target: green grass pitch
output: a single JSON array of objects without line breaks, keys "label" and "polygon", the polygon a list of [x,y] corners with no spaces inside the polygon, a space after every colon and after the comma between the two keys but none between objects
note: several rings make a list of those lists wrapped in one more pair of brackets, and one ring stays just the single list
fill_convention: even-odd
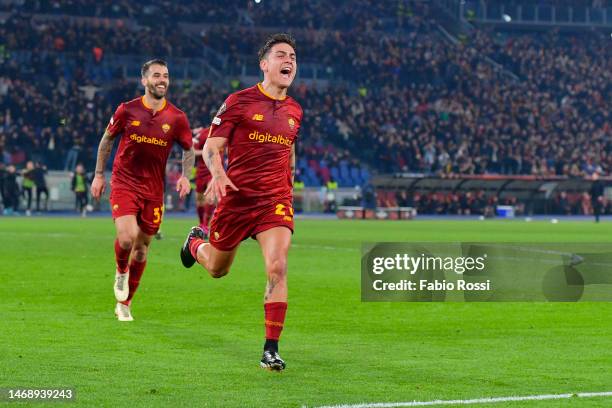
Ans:
[{"label": "green grass pitch", "polygon": [[[118,323],[113,316],[114,228],[109,218],[0,218],[0,387],[76,387],[77,402],[68,406],[99,407],[295,407],[373,402],[420,401],[579,392],[612,391],[612,303],[431,303],[361,303],[360,298],[360,246],[362,241],[437,241],[612,242],[612,223],[594,224],[589,222],[455,221],[370,222],[298,220],[289,262],[289,308],[280,350],[288,365],[285,373],[270,373],[257,367],[263,341],[263,294],[265,279],[259,248],[252,239],[242,244],[230,275],[213,281],[202,268],[182,269],[177,253],[192,220],[168,217],[163,226],[165,240],[153,242],[146,271],[132,307],[135,323]],[[611,398],[493,404],[497,407],[593,407],[612,406]]]}]

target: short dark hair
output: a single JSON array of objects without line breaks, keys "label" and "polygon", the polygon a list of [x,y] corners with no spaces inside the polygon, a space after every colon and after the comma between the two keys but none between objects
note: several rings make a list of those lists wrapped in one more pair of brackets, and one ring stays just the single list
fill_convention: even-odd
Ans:
[{"label": "short dark hair", "polygon": [[168,66],[166,61],[162,59],[153,59],[144,63],[141,69],[141,73],[142,77],[146,76],[148,72],[150,67],[153,65],[159,65],[167,67]]},{"label": "short dark hair", "polygon": [[258,57],[260,61],[266,58],[272,47],[277,44],[284,43],[288,44],[296,51],[296,45],[295,40],[290,34],[284,33],[277,33],[269,36],[266,41],[264,45],[262,46],[258,52]]}]

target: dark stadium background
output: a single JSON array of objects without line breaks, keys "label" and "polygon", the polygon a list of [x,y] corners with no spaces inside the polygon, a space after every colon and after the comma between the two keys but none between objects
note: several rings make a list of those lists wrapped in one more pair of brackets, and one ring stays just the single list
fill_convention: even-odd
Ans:
[{"label": "dark stadium background", "polygon": [[[308,211],[334,211],[340,206],[414,207],[419,214],[450,214],[495,215],[497,205],[510,205],[516,214],[588,215],[594,212],[591,194],[592,174],[599,173],[606,180],[612,163],[610,118],[612,62],[612,10],[607,0],[471,1],[358,0],[354,1],[274,1],[142,2],[122,1],[0,1],[0,169],[4,195],[19,194],[20,186],[12,186],[13,170],[18,177],[29,160],[47,167],[51,194],[50,209],[67,210],[74,206],[68,182],[77,162],[92,172],[99,139],[117,103],[140,95],[139,68],[144,60],[159,56],[168,60],[173,81],[168,98],[188,113],[193,129],[207,125],[212,114],[230,92],[257,82],[256,50],[268,33],[288,30],[298,42],[299,77],[290,91],[306,110],[298,148],[298,179],[304,186],[296,205]],[[172,187],[177,175],[173,160],[168,167],[168,187]],[[169,208],[184,209],[185,205],[173,197]],[[16,210],[23,212],[28,204],[22,199]],[[610,214],[611,206],[604,203],[601,212]],[[333,193],[321,193],[320,186]]]},{"label": "dark stadium background", "polygon": [[[75,407],[132,407],[341,408],[408,407],[442,400],[479,401],[485,406],[516,408],[612,407],[612,303],[584,301],[573,302],[367,302],[363,300],[361,263],[367,243],[396,242],[429,249],[429,243],[514,245],[531,253],[506,269],[512,284],[525,263],[544,274],[542,248],[570,248],[572,263],[584,248],[607,248],[612,244],[612,122],[612,0],[209,0],[205,1],[55,0],[0,0],[0,406],[9,387],[75,389]],[[173,152],[167,170],[163,239],[152,242],[148,265],[132,308],[135,321],[123,324],[113,316],[114,228],[106,193],[98,203],[90,200],[82,213],[75,212],[74,175],[80,163],[91,177],[100,138],[118,103],[143,95],[139,68],[150,58],[167,59],[172,80],[167,98],[187,113],[193,130],[207,125],[228,94],[260,81],[256,52],[268,33],[289,32],[297,39],[298,76],[290,92],[305,110],[297,147],[296,217],[288,263],[289,306],[280,349],[288,367],[281,375],[258,368],[263,336],[262,301],[265,279],[261,249],[254,240],[243,240],[230,273],[222,279],[210,279],[202,268],[183,269],[178,253],[187,232],[197,221],[193,197],[181,202],[173,188],[179,174],[181,151]],[[610,296],[610,284],[574,284],[563,271],[558,282],[561,287]],[[610,255],[595,253],[596,272],[608,278]],[[34,166],[31,208],[23,175]],[[600,223],[592,222],[596,209],[604,215]]]}]

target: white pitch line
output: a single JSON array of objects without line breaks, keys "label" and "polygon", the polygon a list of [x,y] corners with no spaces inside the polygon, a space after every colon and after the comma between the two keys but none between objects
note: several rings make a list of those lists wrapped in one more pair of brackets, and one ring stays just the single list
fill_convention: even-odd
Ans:
[{"label": "white pitch line", "polygon": [[342,247],[332,246],[314,245],[302,244],[291,244],[292,247],[308,249],[316,249],[325,250],[336,251],[340,251],[359,252],[359,248]]},{"label": "white pitch line", "polygon": [[423,401],[402,402],[392,403],[372,403],[348,404],[321,406],[315,408],[396,408],[424,406],[447,405],[461,405],[476,404],[509,402],[539,400],[551,400],[577,398],[608,397],[612,397],[612,391],[608,392],[573,393],[563,394],[549,394],[526,396],[504,397],[498,397],[463,400],[445,400]]}]

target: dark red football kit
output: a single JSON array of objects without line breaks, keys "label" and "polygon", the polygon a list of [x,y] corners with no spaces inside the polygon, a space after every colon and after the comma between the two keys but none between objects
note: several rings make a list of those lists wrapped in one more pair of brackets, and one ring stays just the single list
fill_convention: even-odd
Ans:
[{"label": "dark red football kit", "polygon": [[301,106],[290,96],[280,100],[265,93],[261,85],[257,85],[232,94],[226,100],[213,120],[211,137],[227,137],[227,148],[228,162],[227,175],[240,191],[227,188],[227,196],[222,199],[216,209],[211,223],[210,242],[215,248],[226,251],[235,248],[242,240],[274,227],[283,226],[293,230],[292,185],[290,164],[292,149],[298,134],[303,114]]},{"label": "dark red football kit", "polygon": [[190,127],[185,113],[167,101],[159,111],[155,112],[145,104],[144,96],[131,101],[120,104],[110,121],[107,130],[113,136],[122,134],[114,162],[111,180],[111,205],[113,219],[125,215],[136,215],[140,228],[148,235],[154,235],[159,228],[163,213],[164,182],[167,159],[175,142],[185,150],[192,148],[192,137]]}]

